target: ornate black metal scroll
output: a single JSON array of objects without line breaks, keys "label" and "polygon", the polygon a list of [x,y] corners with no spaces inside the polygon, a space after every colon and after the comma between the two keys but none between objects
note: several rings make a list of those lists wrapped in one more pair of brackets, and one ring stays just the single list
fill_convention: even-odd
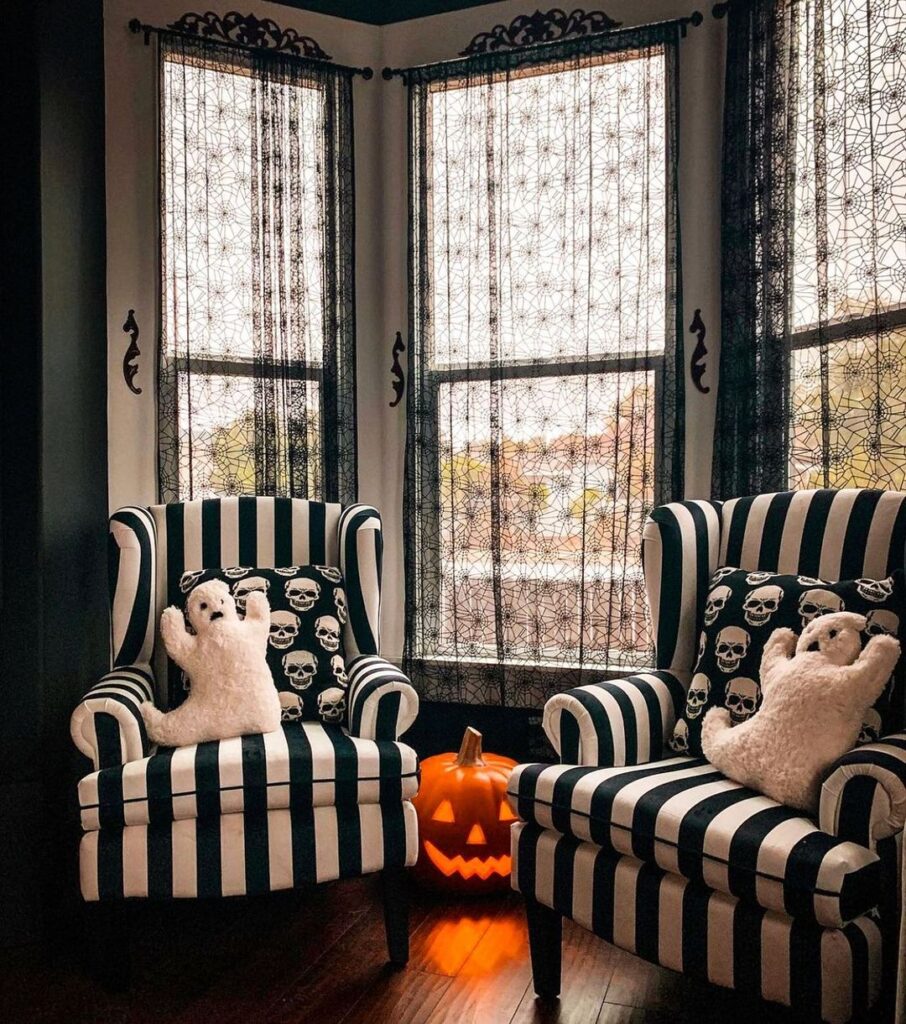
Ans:
[{"label": "ornate black metal scroll", "polygon": [[399,359],[400,354],[405,351],[406,347],[402,339],[401,332],[397,331],[392,350],[393,362],[392,360],[391,372],[394,378],[391,384],[395,395],[395,399],[389,403],[390,408],[395,408],[401,402],[405,389],[405,377]]},{"label": "ornate black metal scroll", "polygon": [[196,35],[206,39],[231,43],[253,48],[259,48],[321,60],[330,60],[329,56],[312,37],[301,35],[293,28],[283,29],[269,17],[260,19],[253,14],[243,15],[236,11],[231,11],[221,16],[212,10],[203,14],[188,12],[167,27],[172,30],[189,35]]},{"label": "ornate black metal scroll", "polygon": [[460,55],[466,56],[586,35],[611,30],[621,25],[602,11],[586,12],[578,8],[568,14],[557,7],[545,12],[537,10],[532,15],[519,15],[508,25],[498,24],[489,31],[478,33]]},{"label": "ornate black metal scroll", "polygon": [[139,368],[133,361],[141,354],[138,344],[139,328],[135,319],[135,309],[129,309],[126,320],[122,328],[124,332],[129,334],[131,339],[123,358],[123,374],[125,382],[130,391],[137,395],[142,394],[142,388],[135,386],[134,380]]},{"label": "ornate black metal scroll", "polygon": [[699,392],[707,395],[710,391],[710,387],[702,385],[701,380],[707,368],[703,358],[709,353],[704,343],[706,328],[700,316],[700,309],[695,309],[693,319],[689,327],[689,331],[698,335],[698,339],[690,361],[690,372],[693,384]]}]

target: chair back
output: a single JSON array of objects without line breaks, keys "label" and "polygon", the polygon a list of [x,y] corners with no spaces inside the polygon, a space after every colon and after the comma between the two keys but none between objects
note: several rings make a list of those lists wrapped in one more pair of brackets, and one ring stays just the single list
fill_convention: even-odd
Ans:
[{"label": "chair back", "polygon": [[779,492],[718,502],[702,501],[675,502],[653,510],[642,535],[647,594],[656,636],[656,667],[672,670],[685,682],[691,677],[701,625],[701,613],[710,578],[719,566],[730,565],[744,569],[800,574],[832,581],[856,578],[882,578],[906,564],[906,493],[863,488]]},{"label": "chair back", "polygon": [[170,683],[169,693],[162,693],[169,665],[157,630],[161,611],[170,604],[184,603],[178,582],[185,571],[242,565],[259,569],[312,564],[338,567],[344,575],[349,614],[343,633],[347,657],[379,653],[382,538],[380,514],[371,506],[318,502],[303,499],[243,496],[228,498],[201,499],[155,506],[121,508],[111,516],[109,548],[112,665],[151,664],[154,669],[161,701],[169,706],[178,696]]}]

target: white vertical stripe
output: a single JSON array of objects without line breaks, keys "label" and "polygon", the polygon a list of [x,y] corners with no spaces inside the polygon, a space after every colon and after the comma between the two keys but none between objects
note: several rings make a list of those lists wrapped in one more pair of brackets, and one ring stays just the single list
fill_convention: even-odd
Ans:
[{"label": "white vertical stripe", "polygon": [[[882,495],[876,506],[868,533],[863,564],[862,576],[868,578],[882,578],[886,576],[893,528],[898,511],[906,496],[903,492],[888,491]],[[906,557],[906,553],[900,551],[899,555],[901,560]]]},{"label": "white vertical stripe", "polygon": [[293,888],[293,857],[291,812],[287,809],[269,812],[267,817],[268,835],[268,856],[270,889],[275,890]]},{"label": "white vertical stripe", "polygon": [[202,503],[199,499],[183,503],[184,519],[183,523],[184,533],[184,570],[203,568],[202,525]]},{"label": "white vertical stripe", "polygon": [[180,819],[195,817],[197,813],[197,800],[195,790],[194,768],[197,745],[176,748],[171,756],[170,769],[171,790],[173,794],[173,813],[175,818]]},{"label": "white vertical stripe", "polygon": [[[289,791],[290,777],[290,764],[289,751],[286,735],[281,728],[273,732],[263,734],[262,738],[265,750],[265,765],[267,788],[267,807],[288,807],[291,795]],[[313,785],[313,801],[315,788]]]},{"label": "white vertical stripe", "polygon": [[339,876],[339,850],[337,809],[331,806],[316,809],[313,816],[316,866],[316,880],[321,881],[332,879]]},{"label": "white vertical stripe", "polygon": [[222,814],[240,813],[244,807],[242,751],[242,740],[238,736],[218,742],[218,772],[220,791],[220,805]]},{"label": "white vertical stripe", "polygon": [[545,831],[539,838],[536,844],[535,882],[534,897],[549,907],[553,907],[554,897],[554,869],[555,853],[559,838],[557,834]]},{"label": "white vertical stripe", "polygon": [[418,856],[418,825],[417,816],[414,805],[408,800],[404,802],[404,824],[406,832],[406,866],[410,867],[414,865]]},{"label": "white vertical stripe", "polygon": [[852,511],[853,505],[860,491],[854,487],[837,491],[831,504],[823,537],[819,565],[818,576],[829,581],[838,581],[841,576],[841,563],[843,551],[843,544]]},{"label": "white vertical stripe", "polygon": [[309,539],[310,501],[295,498],[292,502],[292,558],[294,564],[302,566],[311,564]]},{"label": "white vertical stripe", "polygon": [[148,833],[148,825],[126,827],[122,832],[123,890],[126,897],[148,897],[148,853],[147,849]]},{"label": "white vertical stripe", "polygon": [[659,887],[658,930],[658,956],[660,964],[680,972],[683,967],[683,898],[686,887],[686,881],[677,875],[667,874],[663,878]]},{"label": "white vertical stripe", "polygon": [[221,892],[223,896],[244,894],[246,890],[245,865],[245,817],[241,814],[227,814],[220,817],[221,869]]},{"label": "white vertical stripe", "polygon": [[795,493],[788,507],[783,526],[783,531],[778,554],[778,564],[777,571],[781,573],[798,573],[800,566],[800,551],[806,519],[815,491],[800,491]]},{"label": "white vertical stripe", "polygon": [[383,817],[380,805],[374,804],[359,805],[358,810],[360,819],[361,839],[361,851],[362,873],[368,873],[379,870],[383,865],[384,830],[383,825]]},{"label": "white vertical stripe", "polygon": [[264,497],[257,497],[256,502],[257,521],[256,526],[256,567],[265,568],[271,568],[275,565],[274,522],[274,506],[272,498]]},{"label": "white vertical stripe", "polygon": [[637,861],[627,857],[619,860],[616,867],[614,881],[613,940],[615,944],[628,951],[636,952],[636,932],[635,897],[638,875],[642,865]]},{"label": "white vertical stripe", "polygon": [[227,497],[221,499],[220,522],[221,535],[220,546],[221,551],[220,566],[225,567],[239,565],[239,497]]},{"label": "white vertical stripe", "polygon": [[653,635],[656,639],[660,614],[660,604],[663,554],[662,543],[659,527],[654,521],[647,520],[643,529],[643,546],[644,576],[649,608],[651,617]]},{"label": "white vertical stripe", "polygon": [[197,867],[197,820],[193,818],[174,823],[171,833],[172,839],[172,880],[173,896],[179,898],[189,898],[197,896],[198,890]]},{"label": "white vertical stripe", "polygon": [[759,559],[766,515],[769,509],[773,494],[764,494],[756,497],[752,502],[748,510],[739,561],[739,568],[754,570],[760,568]]},{"label": "white vertical stripe", "polygon": [[[682,586],[678,632],[672,663],[681,670],[688,670],[694,661],[695,645],[698,637],[693,636],[699,598],[698,592],[696,526],[690,510],[681,505],[675,504],[670,507],[675,513],[681,532]],[[702,585],[707,587],[707,580],[703,580]]]},{"label": "white vertical stripe", "polygon": [[119,550],[119,563],[111,611],[112,656],[116,657],[121,649],[129,624],[137,593],[140,576],[140,559],[133,531],[120,522],[110,521],[110,531]]},{"label": "white vertical stripe", "polygon": [[577,849],[574,862],[573,877],[572,908],[572,919],[591,931],[594,919],[594,894],[593,890],[594,868],[598,848],[590,843],[582,843]]},{"label": "white vertical stripe", "polygon": [[362,595],[366,611],[366,616],[376,643],[380,650],[380,579],[375,554],[375,533],[373,529],[358,529],[356,536],[356,546],[358,569]]},{"label": "white vertical stripe", "polygon": [[80,890],[83,897],[86,901],[95,901],[99,899],[98,873],[98,852],[99,832],[90,832],[82,836],[80,844]]},{"label": "white vertical stripe", "polygon": [[789,918],[776,912],[768,912],[762,920],[761,935],[761,989],[763,998],[788,1005],[790,1001],[790,927]]},{"label": "white vertical stripe", "polygon": [[847,1022],[852,1015],[852,957],[848,941],[841,931],[834,929],[827,929],[822,932],[820,939],[820,964],[815,964],[813,969],[820,971],[821,1013],[823,1020]]},{"label": "white vertical stripe", "polygon": [[715,893],[709,898],[707,910],[707,932],[709,939],[707,946],[708,977],[711,982],[730,988],[734,988],[734,936],[733,921],[737,900],[719,893]]}]

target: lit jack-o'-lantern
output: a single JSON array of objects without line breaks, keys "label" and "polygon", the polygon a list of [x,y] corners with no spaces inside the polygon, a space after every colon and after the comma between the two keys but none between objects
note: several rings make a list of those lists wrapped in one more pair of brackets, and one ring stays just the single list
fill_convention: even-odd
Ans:
[{"label": "lit jack-o'-lantern", "polygon": [[431,757],[422,762],[420,791],[414,801],[419,816],[420,848],[415,875],[425,885],[450,891],[479,893],[508,888],[511,870],[510,825],[517,818],[506,801],[506,785],[516,762],[509,758],[481,752],[481,733],[470,727],[466,731],[458,754],[447,753]]}]

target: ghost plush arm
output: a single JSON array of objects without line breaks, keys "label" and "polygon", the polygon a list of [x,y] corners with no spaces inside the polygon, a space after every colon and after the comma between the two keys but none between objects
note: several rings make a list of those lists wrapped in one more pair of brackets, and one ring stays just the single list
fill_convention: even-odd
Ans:
[{"label": "ghost plush arm", "polygon": [[762,657],[760,671],[762,691],[770,687],[771,673],[779,664],[792,658],[795,652],[797,637],[793,631],[787,628],[775,629],[766,642]]},{"label": "ghost plush arm", "polygon": [[257,635],[267,637],[270,626],[270,608],[268,600],[265,594],[258,590],[249,594],[246,600],[245,623],[247,628]]},{"label": "ghost plush arm", "polygon": [[190,666],[194,655],[196,644],[196,637],[187,632],[183,613],[177,606],[170,606],[162,613],[160,629],[166,650],[169,655],[177,664],[191,675]]},{"label": "ghost plush arm", "polygon": [[900,643],[893,637],[884,634],[873,636],[864,647],[858,659],[841,673],[843,680],[860,704],[867,703],[867,707],[876,700],[890,679],[900,655]]}]

